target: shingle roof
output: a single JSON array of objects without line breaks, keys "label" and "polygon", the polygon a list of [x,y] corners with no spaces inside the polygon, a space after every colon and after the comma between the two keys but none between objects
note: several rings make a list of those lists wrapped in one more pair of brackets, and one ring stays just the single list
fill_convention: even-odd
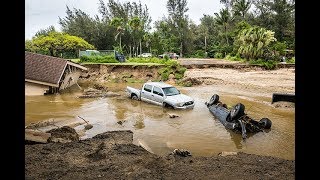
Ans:
[{"label": "shingle roof", "polygon": [[49,83],[58,85],[60,78],[62,75],[66,66],[68,61],[64,59],[50,56],[33,53],[29,52],[25,52],[25,79]]}]

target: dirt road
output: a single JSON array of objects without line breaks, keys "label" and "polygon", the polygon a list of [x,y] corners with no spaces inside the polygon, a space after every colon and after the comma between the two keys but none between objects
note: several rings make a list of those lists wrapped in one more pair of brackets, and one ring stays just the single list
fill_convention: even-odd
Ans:
[{"label": "dirt road", "polygon": [[233,61],[221,59],[211,59],[213,58],[207,59],[190,58],[182,58],[178,59],[178,60],[181,65],[189,65],[206,64],[244,64],[237,61]]},{"label": "dirt road", "polygon": [[257,96],[272,97],[272,93],[295,93],[295,68],[283,68],[269,71],[263,70],[248,69],[210,68],[206,69],[188,69],[185,74],[185,78],[195,78],[199,80],[206,86],[211,85],[215,90],[220,91],[252,97]]}]

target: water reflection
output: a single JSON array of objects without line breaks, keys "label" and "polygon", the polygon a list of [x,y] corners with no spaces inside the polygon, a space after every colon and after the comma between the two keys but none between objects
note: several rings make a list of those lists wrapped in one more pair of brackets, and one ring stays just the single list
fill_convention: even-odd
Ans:
[{"label": "water reflection", "polygon": [[139,114],[135,116],[135,120],[134,127],[137,129],[141,129],[145,127],[144,120],[144,119],[143,115]]}]

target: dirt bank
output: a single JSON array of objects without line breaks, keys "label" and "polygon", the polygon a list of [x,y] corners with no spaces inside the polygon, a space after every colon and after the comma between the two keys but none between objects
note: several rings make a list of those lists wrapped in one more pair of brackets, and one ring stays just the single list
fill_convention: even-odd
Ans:
[{"label": "dirt bank", "polygon": [[26,179],[294,179],[295,173],[295,161],[281,159],[270,157],[241,153],[229,156],[199,157],[183,157],[175,155],[159,156],[150,153],[141,147],[132,144],[133,133],[130,131],[116,131],[100,134],[90,139],[67,143],[53,143],[45,144],[25,145],[25,173]]},{"label": "dirt bank", "polygon": [[141,65],[137,66],[131,65],[118,66],[110,65],[106,65],[93,64],[89,65],[83,65],[88,68],[88,72],[86,73],[82,73],[81,76],[80,81],[93,81],[97,83],[114,82],[134,82],[138,80],[143,81],[154,80],[159,78],[158,70],[163,67],[160,65]]}]

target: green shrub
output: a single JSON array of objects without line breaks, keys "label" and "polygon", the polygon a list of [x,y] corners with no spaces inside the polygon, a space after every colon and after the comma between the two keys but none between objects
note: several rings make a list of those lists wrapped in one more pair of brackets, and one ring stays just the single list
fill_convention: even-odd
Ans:
[{"label": "green shrub", "polygon": [[191,56],[191,57],[196,58],[205,58],[206,56],[205,51],[203,50],[198,50],[192,55]]},{"label": "green shrub", "polygon": [[289,63],[295,63],[295,57],[291,57],[293,58],[287,60],[286,62]]},{"label": "green shrub", "polygon": [[241,57],[239,57],[241,56],[237,54],[236,56],[233,56],[229,54],[223,59],[225,59],[233,61],[242,61]]},{"label": "green shrub", "polygon": [[80,61],[81,63],[86,62],[103,63],[119,63],[115,58],[114,56],[110,55],[98,55],[88,56],[84,55],[80,57]]},{"label": "green shrub", "polygon": [[251,60],[250,59],[249,64],[258,65],[260,65],[266,69],[269,70],[275,69],[277,64],[277,62],[272,60],[267,61],[265,60],[260,59],[256,60]]},{"label": "green shrub", "polygon": [[150,57],[146,58],[130,58],[126,61],[128,62],[143,63],[152,63],[165,64],[166,62],[166,60],[165,59],[161,59],[156,57]]},{"label": "green shrub", "polygon": [[184,74],[178,73],[176,73],[175,76],[176,79],[179,80],[183,78]]},{"label": "green shrub", "polygon": [[214,54],[214,58],[218,58],[219,59],[223,58],[223,54],[219,52],[218,52]]},{"label": "green shrub", "polygon": [[164,55],[164,57],[163,57],[165,61],[168,61],[170,59],[168,55]]},{"label": "green shrub", "polygon": [[174,74],[175,78],[178,80],[183,78],[186,70],[186,68],[182,67],[177,61],[173,60],[168,60],[170,61],[165,62],[165,68],[161,68],[158,72],[158,73],[161,77],[161,80],[165,81],[168,80],[170,74]]},{"label": "green shrub", "polygon": [[183,82],[179,83],[178,84],[185,87],[191,87],[193,85],[192,82],[188,81],[187,82]]},{"label": "green shrub", "polygon": [[172,71],[169,67],[167,67],[159,69],[158,73],[160,74],[161,78],[161,80],[165,81],[168,80],[169,76]]}]

